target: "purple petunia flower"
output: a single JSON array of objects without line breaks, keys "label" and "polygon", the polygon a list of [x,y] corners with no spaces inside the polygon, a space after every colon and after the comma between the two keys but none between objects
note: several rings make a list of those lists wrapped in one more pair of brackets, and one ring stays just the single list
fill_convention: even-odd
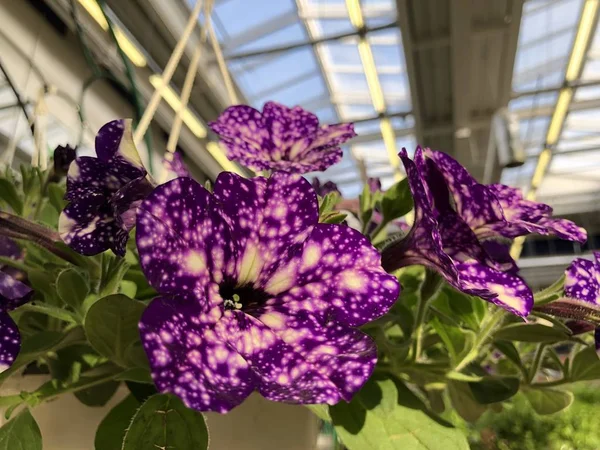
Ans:
[{"label": "purple petunia flower", "polygon": [[445,153],[424,149],[425,154],[435,165],[446,182],[455,203],[457,212],[480,239],[501,236],[507,238],[513,238],[530,234],[551,235],[564,239],[582,243],[586,241],[587,237],[586,231],[569,220],[551,218],[552,208],[545,204],[524,199],[519,189],[500,184],[484,185],[477,182],[462,165]]},{"label": "purple petunia flower", "polygon": [[0,271],[0,373],[4,371],[12,365],[20,350],[21,342],[19,330],[16,324],[7,312],[15,309],[29,301],[33,294],[33,290],[8,274]]},{"label": "purple petunia flower", "polygon": [[97,157],[79,157],[70,166],[67,177],[67,191],[65,198],[70,201],[61,214],[59,220],[59,233],[64,242],[76,251],[84,255],[94,255],[110,249],[117,255],[124,256],[129,232],[135,223],[135,210],[139,203],[152,191],[153,183],[142,163],[133,142],[131,120],[115,120],[103,126],[98,133],[95,142]]},{"label": "purple petunia flower", "polygon": [[415,218],[413,226],[405,238],[384,249],[382,256],[382,264],[386,270],[391,271],[408,265],[421,264],[437,271],[454,287],[470,295],[474,295],[496,304],[520,316],[526,316],[531,310],[533,303],[533,294],[524,281],[509,270],[505,270],[505,263],[494,260],[465,221],[454,210],[449,200],[448,190],[439,173],[425,158],[420,148],[416,150],[414,161],[410,161],[404,148],[400,156],[405,167],[414,202]]},{"label": "purple petunia flower", "polygon": [[159,391],[175,393],[189,407],[202,411],[226,412],[238,405],[255,389],[269,400],[296,403],[335,403],[342,399],[349,400],[371,375],[375,364],[377,352],[373,340],[355,328],[386,313],[398,296],[399,286],[396,278],[382,270],[379,254],[362,234],[344,226],[318,223],[318,205],[316,195],[309,182],[298,175],[276,172],[269,178],[245,179],[226,171],[217,177],[213,195],[192,179],[179,178],[157,187],[138,209],[136,238],[142,267],[149,282],[161,295],[150,303],[140,321],[141,339],[150,363],[153,379]]},{"label": "purple petunia flower", "polygon": [[235,160],[254,170],[282,170],[300,174],[315,171],[322,171],[341,160],[342,152],[340,145],[356,135],[353,124],[319,125],[319,120],[315,115],[297,106],[290,108],[274,102],[267,102],[261,112],[247,105],[238,105],[227,108],[216,121],[209,124],[210,128],[220,136],[227,150],[227,157],[231,160]]},{"label": "purple petunia flower", "polygon": [[168,152],[167,153],[162,161],[167,171],[174,173],[176,177],[190,177],[189,171],[184,162],[180,152],[176,152],[172,153]]},{"label": "purple petunia flower", "polygon": [[[564,289],[566,297],[584,302],[597,309],[600,309],[600,252],[594,252],[594,261],[581,258],[576,258],[569,266],[565,272],[565,282]],[[595,333],[595,338],[596,348],[600,350],[600,328],[596,328]],[[553,306],[552,302],[549,306]]]},{"label": "purple petunia flower", "polygon": [[318,178],[314,177],[312,181],[312,186],[318,196],[323,197],[330,193],[335,192],[341,196],[341,193],[335,183],[331,181],[328,181],[322,184]]}]

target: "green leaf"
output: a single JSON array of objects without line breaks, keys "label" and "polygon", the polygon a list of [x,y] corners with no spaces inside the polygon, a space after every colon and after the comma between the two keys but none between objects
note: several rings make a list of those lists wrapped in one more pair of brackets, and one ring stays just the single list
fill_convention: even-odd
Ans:
[{"label": "green leaf", "polygon": [[123,445],[123,440],[127,429],[140,404],[132,395],[129,395],[109,412],[101,422],[96,432],[95,439],[95,450],[121,450]]},{"label": "green leaf", "polygon": [[561,411],[570,406],[573,401],[574,397],[572,393],[568,391],[544,388],[532,389],[525,389],[523,392],[533,408],[539,415],[546,415],[555,413]]},{"label": "green leaf", "polygon": [[22,344],[20,353],[10,367],[0,374],[0,385],[11,375],[20,368],[26,365],[51,351],[56,351],[61,348],[64,348],[77,342],[82,342],[85,338],[83,331],[80,327],[76,327],[65,333],[54,331],[43,331],[35,334],[24,339]]},{"label": "green leaf", "polygon": [[469,351],[475,339],[475,336],[473,332],[469,330],[465,330],[449,324],[443,323],[436,317],[430,322],[444,343],[451,357],[452,361],[456,362],[460,361],[461,357]]},{"label": "green leaf", "polygon": [[325,215],[320,218],[320,223],[335,224],[339,224],[343,222],[346,218],[347,214],[337,212],[333,212]]},{"label": "green leaf", "polygon": [[489,404],[501,402],[507,400],[515,395],[519,390],[519,379],[512,377],[484,377],[482,380],[468,383],[471,390],[476,401],[482,404]]},{"label": "green leaf", "polygon": [[371,378],[355,396],[350,403],[342,402],[330,407],[329,411],[335,428],[343,443],[351,450],[362,450],[379,449],[428,450],[439,449],[442,442],[445,450],[465,450],[469,448],[466,438],[461,431],[444,422],[426,409],[422,401],[403,384],[397,380]]},{"label": "green leaf", "polygon": [[75,269],[66,269],[59,274],[56,282],[56,286],[59,297],[68,305],[72,306],[76,311],[80,308],[90,291],[88,283],[82,274]]},{"label": "green leaf", "polygon": [[122,280],[120,286],[120,293],[127,296],[131,298],[135,298],[136,297],[137,289],[137,284],[132,281],[124,280]]},{"label": "green leaf", "polygon": [[32,288],[38,293],[43,295],[46,301],[50,303],[57,304],[53,299],[54,299],[56,295],[56,291],[54,283],[56,278],[46,271],[34,269],[28,271],[28,279],[30,283]]},{"label": "green leaf", "polygon": [[150,384],[154,384],[150,374],[149,370],[144,368],[139,367],[126,370],[115,378],[117,380],[128,381],[132,381],[137,383]]},{"label": "green leaf", "polygon": [[403,216],[413,209],[413,202],[411,193],[409,187],[407,178],[406,178],[395,184],[384,193],[381,203],[381,205],[384,222],[389,222],[395,219]]},{"label": "green leaf", "polygon": [[109,358],[123,367],[129,367],[137,365],[131,358],[131,350],[135,345],[140,343],[138,324],[141,315],[145,308],[144,304],[120,294],[115,294],[100,299],[93,304],[86,315],[84,327],[86,335],[91,345],[101,354]]},{"label": "green leaf", "polygon": [[42,438],[40,430],[35,420],[28,409],[25,409],[12,419],[0,428],[0,450],[42,450]]},{"label": "green leaf", "polygon": [[542,342],[551,343],[569,340],[569,336],[563,331],[554,327],[551,327],[540,324],[530,324],[516,323],[504,327],[498,330],[495,334],[495,339],[508,341],[529,342],[537,343]]},{"label": "green leaf", "polygon": [[18,193],[14,185],[9,181],[3,178],[0,178],[0,198],[8,204],[15,214],[21,215],[23,211],[23,202]]},{"label": "green leaf", "polygon": [[465,420],[472,423],[478,420],[487,409],[485,405],[480,404],[475,398],[467,382],[453,381],[449,381],[447,385],[449,395],[452,405],[458,414]]},{"label": "green leaf", "polygon": [[187,408],[179,398],[168,394],[158,394],[151,397],[145,402],[134,416],[126,433],[123,443],[122,450],[154,449],[159,448],[200,450],[208,448],[208,432],[203,415],[196,411]]},{"label": "green leaf", "polygon": [[596,351],[593,347],[586,347],[586,348],[578,352],[573,359],[570,372],[570,378],[574,381],[593,380],[600,379],[600,360]]},{"label": "green leaf", "polygon": [[305,405],[306,407],[322,420],[327,422],[331,422],[331,418],[329,414],[328,406],[323,404],[316,404],[312,405]]},{"label": "green leaf", "polygon": [[114,395],[121,383],[114,381],[109,381],[105,383],[75,392],[75,395],[79,401],[87,406],[96,407],[104,406]]},{"label": "green leaf", "polygon": [[67,203],[64,199],[65,191],[63,187],[55,183],[50,183],[48,186],[48,196],[50,203],[55,209],[59,214],[64,209]]}]

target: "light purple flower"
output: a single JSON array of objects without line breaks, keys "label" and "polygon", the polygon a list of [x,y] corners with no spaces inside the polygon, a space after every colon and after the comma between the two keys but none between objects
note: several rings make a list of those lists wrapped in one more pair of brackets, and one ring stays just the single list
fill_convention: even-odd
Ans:
[{"label": "light purple flower", "polygon": [[237,161],[254,170],[281,170],[296,173],[305,173],[315,171],[322,171],[341,160],[342,152],[340,145],[355,136],[353,124],[319,125],[318,117],[298,106],[291,108],[272,102],[267,102],[261,112],[247,105],[238,105],[227,108],[216,121],[209,124],[210,128],[220,136],[227,150],[227,158]]},{"label": "light purple flower", "polygon": [[16,324],[8,313],[13,310],[29,301],[33,294],[33,290],[27,286],[6,273],[0,271],[0,373],[4,371],[11,366],[20,351],[21,341],[19,330]]},{"label": "light purple flower", "polygon": [[174,173],[176,177],[190,177],[189,171],[184,162],[180,152],[176,152],[172,153],[168,152],[167,153],[162,161],[167,171]]},{"label": "light purple flower", "polygon": [[382,256],[383,267],[388,271],[415,264],[420,264],[436,270],[454,287],[470,295],[474,295],[496,304],[520,316],[526,316],[531,310],[533,303],[533,294],[524,281],[509,270],[503,270],[505,263],[494,260],[467,224],[452,208],[445,183],[439,179],[439,174],[418,148],[415,154],[415,161],[411,161],[403,148],[400,156],[405,167],[414,202],[415,214],[415,222],[406,237],[384,249]]},{"label": "light purple flower", "polygon": [[342,399],[349,400],[370,376],[375,365],[377,352],[373,340],[355,328],[386,313],[398,296],[399,286],[396,279],[381,268],[380,255],[361,234],[345,226],[318,223],[317,197],[309,182],[298,175],[276,172],[269,178],[245,179],[225,171],[216,179],[213,195],[192,179],[179,178],[157,187],[138,209],[136,236],[142,268],[149,282],[160,294],[146,309],[140,321],[140,333],[158,391],[175,393],[189,407],[203,411],[228,412],[256,389],[269,400],[296,403],[335,403]]},{"label": "light purple flower", "polygon": [[76,251],[84,255],[94,255],[110,249],[117,255],[124,256],[129,233],[135,222],[135,210],[141,201],[152,190],[153,184],[142,163],[133,142],[131,120],[115,120],[103,126],[96,136],[96,148],[97,158],[89,157],[79,157],[71,164],[67,176],[67,192],[65,198],[70,201],[59,217],[59,233],[64,242]]},{"label": "light purple flower", "polygon": [[372,193],[379,192],[377,191],[382,191],[382,186],[381,181],[379,178],[375,177],[371,177],[367,179],[367,185],[368,185],[371,192]]},{"label": "light purple flower", "polygon": [[531,201],[524,199],[519,189],[500,184],[484,185],[477,182],[462,165],[448,155],[442,152],[424,149],[426,156],[432,160],[445,180],[452,195],[458,213],[480,239],[501,236],[507,238],[513,238],[530,234],[551,235],[564,239],[582,243],[586,241],[587,237],[586,231],[569,220],[552,218],[552,208],[545,204]]},{"label": "light purple flower", "polygon": [[318,178],[314,177],[312,181],[312,186],[318,196],[323,197],[330,193],[335,192],[341,196],[341,193],[335,183],[331,181],[328,181],[322,184]]}]

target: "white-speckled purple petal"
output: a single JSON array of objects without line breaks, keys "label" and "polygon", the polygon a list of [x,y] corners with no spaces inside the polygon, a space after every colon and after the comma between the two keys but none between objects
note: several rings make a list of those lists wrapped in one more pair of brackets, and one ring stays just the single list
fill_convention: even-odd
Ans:
[{"label": "white-speckled purple petal", "polygon": [[577,258],[570,264],[565,273],[565,295],[571,298],[593,303],[600,305],[600,252],[595,252],[595,261],[591,261],[583,258]]},{"label": "white-speckled purple petal", "polygon": [[159,391],[173,393],[182,399],[186,406],[201,411],[212,411],[224,413],[243,402],[256,386],[255,376],[248,363],[242,357],[217,335],[210,324],[203,323],[205,313],[199,299],[189,296],[161,297],[154,299],[144,312],[140,322],[140,336],[149,361],[153,379]]},{"label": "white-speckled purple petal", "polygon": [[10,316],[5,310],[0,309],[0,374],[6,370],[11,366],[18,355],[20,350],[21,344],[20,332],[16,324]]}]

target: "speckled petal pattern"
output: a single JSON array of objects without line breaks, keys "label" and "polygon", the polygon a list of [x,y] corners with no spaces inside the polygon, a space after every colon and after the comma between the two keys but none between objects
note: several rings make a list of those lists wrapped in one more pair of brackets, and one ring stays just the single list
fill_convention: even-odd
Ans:
[{"label": "speckled petal pattern", "polygon": [[566,270],[565,275],[565,293],[567,297],[593,303],[600,305],[600,252],[594,252],[595,261],[591,261],[586,259],[580,258],[575,259]]},{"label": "speckled petal pattern", "polygon": [[216,121],[209,124],[212,130],[220,136],[226,149],[228,158],[240,162],[253,170],[279,170],[300,173],[324,170],[341,159],[342,152],[339,146],[355,135],[352,124],[320,125],[315,115],[297,106],[290,108],[274,102],[266,102],[262,112],[245,105],[238,105],[230,107],[223,112]]},{"label": "speckled petal pattern", "polygon": [[[270,400],[298,403],[335,403],[342,399],[349,400],[371,374],[376,360],[376,347],[369,337],[350,327],[361,325],[386,313],[398,296],[399,285],[396,279],[382,270],[378,253],[363,235],[345,226],[318,224],[318,205],[316,195],[308,181],[298,175],[276,172],[267,179],[259,177],[248,180],[231,173],[223,173],[217,178],[212,195],[190,178],[179,178],[156,188],[138,208],[136,234],[142,267],[149,281],[164,296],[153,301],[140,322],[140,331],[155,382],[161,392],[172,392],[182,397],[188,406],[199,410],[225,412],[238,404],[255,388]],[[186,333],[193,342],[183,339]]]},{"label": "speckled petal pattern", "polygon": [[198,410],[224,413],[243,402],[246,397],[255,389],[256,379],[248,363],[235,351],[219,338],[212,327],[202,323],[203,317],[201,305],[198,299],[182,296],[177,297],[161,297],[154,299],[144,312],[140,324],[141,339],[151,365],[153,379],[160,392],[169,392],[179,396],[188,407]]},{"label": "speckled petal pattern", "polygon": [[20,352],[21,342],[20,333],[16,324],[7,312],[3,310],[0,310],[0,374],[10,367]]},{"label": "speckled petal pattern", "polygon": [[523,279],[511,273],[504,273],[474,261],[469,262],[459,263],[456,266],[459,273],[460,287],[464,292],[472,295],[476,295],[497,305],[519,316],[527,316],[533,307],[533,296],[532,292]]},{"label": "speckled petal pattern", "polygon": [[152,190],[153,182],[147,174],[133,143],[131,120],[115,120],[102,127],[96,137],[96,146],[97,158],[89,157],[80,157],[71,163],[67,176],[67,190],[65,198],[71,202],[63,211],[59,219],[59,232],[65,243],[79,253],[90,256],[111,249],[119,256],[124,256],[129,233],[135,221],[135,213],[137,205]]}]

